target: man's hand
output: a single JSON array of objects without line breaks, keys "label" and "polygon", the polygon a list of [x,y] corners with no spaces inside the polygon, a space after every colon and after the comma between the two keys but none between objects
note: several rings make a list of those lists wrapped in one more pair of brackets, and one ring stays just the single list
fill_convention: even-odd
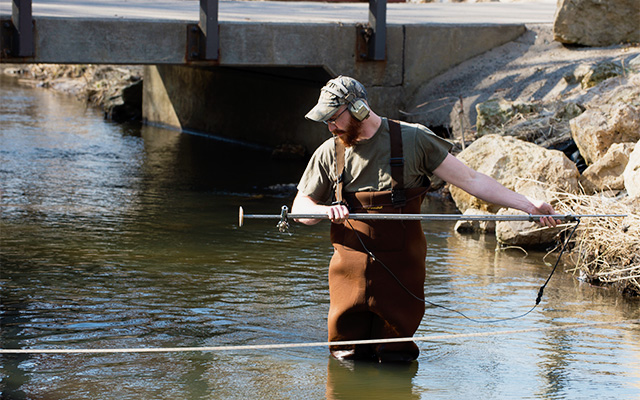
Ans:
[{"label": "man's hand", "polygon": [[340,205],[335,205],[329,206],[326,213],[332,223],[342,224],[346,221],[349,216],[349,211],[347,207],[339,204]]},{"label": "man's hand", "polygon": [[[543,201],[536,199],[528,198],[534,207],[531,214],[536,215],[552,215],[557,214],[551,205]],[[540,225],[550,227],[555,227],[562,222],[552,217],[541,217],[539,221]]]},{"label": "man's hand", "polygon": [[[344,223],[349,215],[349,209],[344,205],[339,204],[330,206],[318,204],[314,199],[300,192],[299,191],[293,203],[291,213],[294,214],[326,214],[332,223]],[[296,219],[296,221],[307,225],[317,224],[322,219]]]}]

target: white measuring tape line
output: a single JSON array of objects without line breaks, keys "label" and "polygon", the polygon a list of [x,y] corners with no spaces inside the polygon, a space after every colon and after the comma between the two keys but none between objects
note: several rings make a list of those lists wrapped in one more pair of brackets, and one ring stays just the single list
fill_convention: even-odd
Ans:
[{"label": "white measuring tape line", "polygon": [[450,334],[413,337],[342,341],[326,342],[293,343],[275,344],[196,347],[139,348],[93,349],[0,349],[0,354],[60,354],[83,353],[151,353],[184,352],[226,351],[243,350],[270,349],[279,349],[309,347],[321,347],[345,345],[377,344],[416,341],[434,341],[478,337],[484,337],[559,330],[567,330],[590,327],[640,323],[639,319],[614,322],[602,322],[575,324],[562,326],[556,326],[492,332],[484,332],[461,334]]}]

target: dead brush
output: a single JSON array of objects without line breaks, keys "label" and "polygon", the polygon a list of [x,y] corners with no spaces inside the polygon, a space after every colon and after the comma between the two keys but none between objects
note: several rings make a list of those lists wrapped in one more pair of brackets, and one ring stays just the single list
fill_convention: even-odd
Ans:
[{"label": "dead brush", "polygon": [[615,284],[625,293],[632,295],[640,295],[640,206],[638,199],[634,201],[628,198],[623,200],[602,195],[598,196],[579,195],[564,193],[556,193],[553,202],[557,211],[562,214],[626,214],[624,218],[583,218],[573,238],[575,244],[570,255],[574,267],[569,272],[578,273],[581,278],[593,283]]}]

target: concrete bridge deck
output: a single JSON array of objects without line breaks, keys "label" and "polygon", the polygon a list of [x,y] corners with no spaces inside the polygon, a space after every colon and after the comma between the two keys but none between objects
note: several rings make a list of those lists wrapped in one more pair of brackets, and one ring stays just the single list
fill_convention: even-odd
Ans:
[{"label": "concrete bridge deck", "polygon": [[[187,24],[196,24],[199,19],[199,0],[170,1],[114,0],[33,0],[34,38],[35,56],[20,58],[6,52],[0,55],[0,62],[146,64],[186,64],[190,62],[187,33]],[[348,59],[354,51],[358,34],[352,27],[368,23],[368,3],[267,2],[263,1],[223,1],[219,3],[218,19],[220,43],[219,65],[324,65],[317,62],[319,57]],[[450,32],[460,27],[474,28],[475,35],[465,34],[468,43],[482,52],[514,38],[514,26],[529,23],[552,23],[556,5],[545,0],[541,2],[513,3],[433,3],[427,4],[393,3],[387,5],[386,61],[392,65],[402,62],[397,52],[410,36],[424,36],[425,27],[446,27]],[[11,1],[3,0],[0,4],[0,18],[8,22],[11,14]],[[419,29],[419,33],[398,33],[401,28]],[[484,36],[489,32],[501,31],[496,37]],[[448,45],[447,38],[437,39],[443,45]],[[330,70],[344,70],[344,66],[337,65]],[[473,36],[478,36],[481,40],[474,43]]]},{"label": "concrete bridge deck", "polygon": [[[188,29],[199,21],[199,0],[170,1],[166,0],[33,0],[34,40],[35,51],[32,57],[12,58],[0,54],[0,62],[104,64],[148,64],[145,74],[143,116],[147,121],[175,127],[232,136],[242,140],[270,145],[294,142],[312,150],[327,135],[326,130],[301,119],[272,118],[285,110],[301,117],[316,101],[319,87],[330,77],[342,74],[356,77],[368,87],[370,102],[378,113],[396,118],[405,98],[410,96],[422,85],[455,65],[519,37],[526,29],[525,24],[552,24],[555,12],[555,0],[512,3],[389,3],[386,14],[386,58],[380,62],[361,58],[361,29],[356,25],[368,23],[369,3],[349,3],[220,1],[218,14],[219,30],[219,58],[213,61],[193,61],[189,56]],[[1,0],[0,17],[5,20],[11,16],[11,0]],[[250,110],[249,120],[256,120],[255,124],[248,123],[247,114],[236,114],[241,109]]]}]

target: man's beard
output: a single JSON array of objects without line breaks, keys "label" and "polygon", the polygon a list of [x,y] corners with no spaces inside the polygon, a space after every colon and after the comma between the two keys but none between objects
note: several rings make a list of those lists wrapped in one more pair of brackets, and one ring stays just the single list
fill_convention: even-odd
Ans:
[{"label": "man's beard", "polygon": [[348,126],[343,130],[338,129],[333,132],[335,134],[340,134],[339,139],[343,142],[346,147],[350,147],[356,144],[357,140],[360,135],[363,122],[355,119],[351,119]]}]

